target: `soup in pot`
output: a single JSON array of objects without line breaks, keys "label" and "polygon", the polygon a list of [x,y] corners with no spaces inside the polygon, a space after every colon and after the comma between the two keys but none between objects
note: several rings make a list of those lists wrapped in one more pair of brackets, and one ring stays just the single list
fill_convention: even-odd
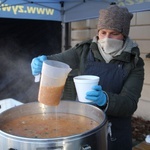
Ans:
[{"label": "soup in pot", "polygon": [[20,117],[7,122],[3,124],[0,128],[1,130],[10,134],[13,135],[30,138],[52,138],[69,136],[83,133],[91,130],[95,128],[100,124],[90,118],[84,116],[72,114],[64,113],[48,113],[46,114],[37,114]]}]

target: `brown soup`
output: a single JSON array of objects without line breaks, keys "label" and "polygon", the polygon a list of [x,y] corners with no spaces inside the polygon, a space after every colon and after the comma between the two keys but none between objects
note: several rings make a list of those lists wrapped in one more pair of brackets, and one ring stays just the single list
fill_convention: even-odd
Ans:
[{"label": "brown soup", "polygon": [[30,138],[52,138],[68,136],[79,134],[86,132],[95,128],[100,124],[89,118],[79,115],[70,114],[60,113],[55,113],[57,114],[52,113],[50,114],[38,114],[20,117],[5,123],[1,126],[1,130],[10,134],[13,135]]},{"label": "brown soup", "polygon": [[56,87],[40,86],[38,98],[38,101],[46,105],[53,106],[55,106],[59,104],[62,94],[63,88],[64,90],[64,86]]}]

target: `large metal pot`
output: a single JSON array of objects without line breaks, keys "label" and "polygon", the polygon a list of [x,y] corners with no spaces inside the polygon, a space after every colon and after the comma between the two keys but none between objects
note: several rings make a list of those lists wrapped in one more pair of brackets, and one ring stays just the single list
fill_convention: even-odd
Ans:
[{"label": "large metal pot", "polygon": [[[6,122],[8,120],[21,116],[33,114],[46,113],[56,112],[69,113],[81,115],[88,117],[98,122],[99,123],[98,127],[94,128],[94,129],[89,131],[82,134],[75,135],[66,137],[54,138],[45,139],[29,138],[21,137],[12,135],[4,132],[5,131],[0,130],[0,150],[107,150],[107,120],[104,112],[98,108],[94,106],[78,102],[70,101],[61,101],[59,105],[56,107],[52,107],[46,106],[37,102],[34,102],[21,105],[7,110],[0,114],[0,126]],[[36,127],[36,122],[35,125]]]}]

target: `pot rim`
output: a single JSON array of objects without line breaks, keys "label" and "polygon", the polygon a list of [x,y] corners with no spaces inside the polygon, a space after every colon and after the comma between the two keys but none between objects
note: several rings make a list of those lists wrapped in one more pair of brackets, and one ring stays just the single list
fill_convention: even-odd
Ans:
[{"label": "pot rim", "polygon": [[[86,132],[80,133],[81,134],[76,134],[68,136],[61,137],[47,138],[31,138],[18,136],[11,134],[8,133],[1,130],[0,131],[0,136],[6,137],[9,138],[13,138],[14,140],[18,140],[34,142],[43,142],[50,141],[48,142],[52,141],[51,142],[55,141],[56,143],[56,141],[69,140],[69,141],[74,139],[83,138],[91,135],[96,133],[98,130],[102,130],[102,129],[107,123],[107,118],[105,114],[102,110],[97,107],[92,105],[79,102],[75,101],[70,101],[70,103],[80,103],[82,105],[89,105],[95,109],[97,109],[97,111],[101,111],[102,112],[104,116],[103,120],[98,126],[93,129]],[[7,110],[6,110],[0,114],[0,116],[10,111],[15,109],[16,107],[19,108],[17,107],[22,107],[26,105],[37,103],[39,102],[31,102],[29,103],[28,103],[18,106],[11,108]],[[63,103],[68,103],[69,100],[63,100]],[[42,105],[44,104],[39,104]]]}]

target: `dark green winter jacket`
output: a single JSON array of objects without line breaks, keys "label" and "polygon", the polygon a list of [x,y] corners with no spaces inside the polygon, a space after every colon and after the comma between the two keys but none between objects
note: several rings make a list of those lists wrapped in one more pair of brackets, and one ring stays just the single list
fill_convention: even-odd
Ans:
[{"label": "dark green winter jacket", "polygon": [[[125,62],[124,68],[125,66],[127,73],[128,71],[128,77],[124,84],[123,88],[119,94],[110,93],[106,91],[105,92],[107,93],[108,97],[108,103],[106,107],[106,113],[107,115],[116,116],[120,116],[125,117],[130,116],[134,113],[137,108],[137,106],[139,99],[140,98],[144,80],[144,63],[142,59],[139,55],[140,55],[139,49],[138,47],[134,47],[131,52],[131,53],[124,52],[123,51],[121,55],[117,56],[112,60],[108,63],[119,63],[120,61]],[[94,55],[95,60],[97,61],[101,61],[105,62],[100,53],[99,52],[98,48],[96,43],[92,42],[92,40],[88,40],[88,41],[83,42],[70,49],[65,51],[65,52],[49,56],[48,55],[48,59],[61,61],[62,62],[66,63],[72,68],[72,72],[76,71],[77,69],[78,73],[78,74],[82,74],[84,72],[87,56],[90,49],[91,49]]]}]

